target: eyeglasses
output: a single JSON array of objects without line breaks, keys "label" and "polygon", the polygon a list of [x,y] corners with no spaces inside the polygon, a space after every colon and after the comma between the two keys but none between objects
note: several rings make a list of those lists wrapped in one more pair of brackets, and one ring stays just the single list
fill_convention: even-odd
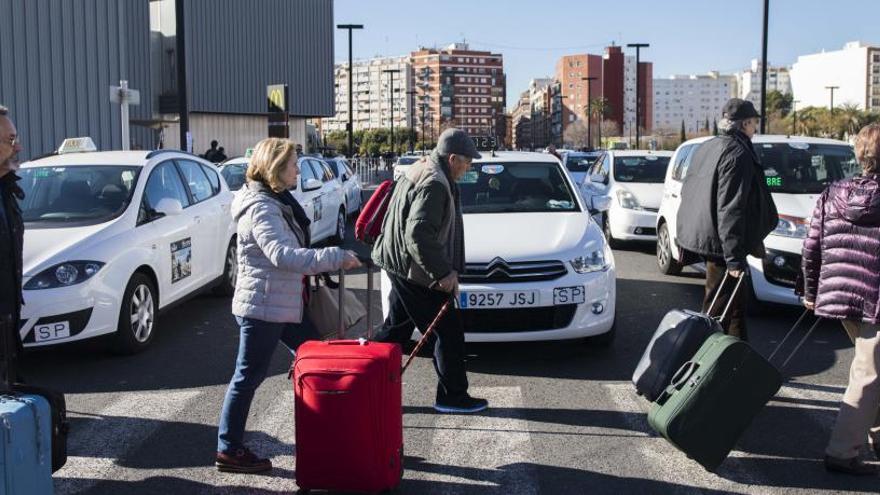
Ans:
[{"label": "eyeglasses", "polygon": [[15,146],[16,144],[20,144],[21,142],[20,138],[17,136],[13,136],[9,138],[8,138],[6,142],[11,146]]}]

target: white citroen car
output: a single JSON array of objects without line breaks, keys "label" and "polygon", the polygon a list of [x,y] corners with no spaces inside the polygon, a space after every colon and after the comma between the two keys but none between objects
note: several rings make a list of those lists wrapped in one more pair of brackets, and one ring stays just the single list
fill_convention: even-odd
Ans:
[{"label": "white citroen car", "polygon": [[587,196],[594,194],[605,195],[611,198],[610,206],[601,221],[606,238],[613,248],[617,241],[654,241],[656,237],[656,219],[663,194],[663,181],[673,152],[663,151],[633,150],[608,150],[600,159],[596,160],[582,189]]},{"label": "white citroen car", "polygon": [[153,342],[158,312],[204,289],[216,288],[219,293],[231,294],[235,285],[237,265],[234,223],[229,212],[233,196],[212,164],[193,155],[173,150],[97,152],[90,138],[66,139],[57,154],[23,163],[19,172],[25,197],[20,203],[25,224],[23,277],[24,299],[20,334],[26,348],[81,340],[113,333],[117,350],[128,353],[140,351]]},{"label": "white citroen car", "polygon": [[[751,140],[765,170],[766,179],[779,214],[778,227],[765,239],[766,255],[763,259],[748,256],[753,292],[758,302],[798,305],[800,300],[793,291],[801,266],[802,248],[814,207],[819,195],[832,182],[854,176],[862,171],[856,161],[852,146],[843,141],[797,136],[757,135]],[[680,254],[677,244],[677,216],[681,203],[680,195],[683,182],[696,151],[710,136],[684,142],[675,152],[665,180],[663,198],[656,224],[658,229],[657,260],[661,273],[676,274],[681,271]]]},{"label": "white citroen car", "polygon": [[[465,229],[466,270],[461,276],[459,306],[462,312],[467,342],[529,341],[583,339],[602,345],[610,344],[614,338],[616,284],[614,259],[598,225],[592,219],[588,205],[559,161],[550,154],[519,152],[483,152],[483,158],[474,162],[471,169],[459,182]],[[383,311],[387,314],[388,279],[382,275]],[[596,208],[607,208],[607,201],[600,205],[597,197]]]}]

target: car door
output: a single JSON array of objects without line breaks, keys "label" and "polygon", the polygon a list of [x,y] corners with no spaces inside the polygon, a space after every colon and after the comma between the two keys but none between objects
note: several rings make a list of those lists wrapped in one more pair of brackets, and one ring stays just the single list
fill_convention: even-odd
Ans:
[{"label": "car door", "polygon": [[312,159],[310,160],[315,171],[316,176],[319,176],[323,182],[322,192],[323,191],[324,220],[327,222],[328,235],[333,235],[336,231],[336,225],[339,211],[344,208],[345,201],[343,187],[341,183],[335,176],[331,170],[330,165],[321,160]]},{"label": "car door", "polygon": [[[589,173],[588,178],[583,189],[585,192],[585,199],[589,199],[592,196],[607,196],[609,193],[609,178],[610,164],[613,157],[607,153],[600,158],[596,160]],[[604,215],[608,212],[601,212],[593,215],[594,220],[601,225]]]},{"label": "car door", "polygon": [[226,235],[230,220],[229,209],[231,201],[221,201],[219,182],[216,171],[210,169],[197,162],[190,160],[176,160],[190,192],[193,202],[192,208],[195,216],[196,230],[200,235],[194,242],[194,247],[205,246],[197,251],[203,254],[193,260],[203,275],[200,281],[203,284],[209,283],[222,275],[223,271],[227,246],[227,239]]},{"label": "car door", "polygon": [[666,220],[670,237],[674,245],[677,238],[677,218],[679,209],[681,205],[681,192],[684,179],[695,150],[698,145],[693,144],[683,147],[675,158],[672,167],[670,179],[664,187],[664,197],[663,201],[668,204]]},{"label": "car door", "polygon": [[299,175],[297,188],[290,192],[293,196],[301,205],[311,221],[310,230],[312,242],[316,242],[328,236],[322,229],[323,210],[323,202],[321,196],[322,192],[322,188],[310,191],[306,191],[304,185],[310,179],[317,179],[308,159],[300,159],[298,163],[300,172]]},{"label": "car door", "polygon": [[[198,274],[192,261],[194,255],[192,242],[195,224],[190,207],[191,201],[174,161],[169,160],[154,167],[147,180],[139,214],[138,225],[151,230],[154,238],[151,248],[157,252],[157,264],[154,268],[157,272],[161,307],[184,296],[198,286],[196,281]],[[157,212],[160,202],[165,199],[179,200],[182,209],[178,214],[164,215]]]},{"label": "car door", "polygon": [[344,180],[344,185],[346,189],[346,201],[348,212],[359,211],[361,204],[361,189],[356,174],[345,160],[339,159],[337,163],[341,170],[340,171]]}]

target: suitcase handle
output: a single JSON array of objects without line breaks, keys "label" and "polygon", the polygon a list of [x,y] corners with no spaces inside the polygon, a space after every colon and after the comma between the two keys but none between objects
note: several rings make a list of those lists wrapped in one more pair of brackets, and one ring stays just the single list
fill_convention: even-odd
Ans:
[{"label": "suitcase handle", "polygon": [[663,392],[656,402],[662,406],[672,394],[681,389],[688,380],[692,377],[699,367],[699,363],[692,361],[688,361],[678,369],[671,379],[671,383]]},{"label": "suitcase handle", "polygon": [[[807,331],[789,355],[781,365],[780,370],[784,369],[789,362],[796,354],[817,327],[822,322],[822,318],[818,317],[811,327]],[[806,309],[776,347],[767,360],[771,362],[774,357],[781,349],[783,345],[798,327],[810,312],[810,310]]]},{"label": "suitcase handle", "polygon": [[[367,340],[371,340],[373,331],[372,314],[372,295],[374,286],[373,273],[375,266],[371,258],[363,256],[357,255],[357,258],[367,269],[366,314]],[[337,286],[338,300],[338,327],[337,336],[339,340],[345,339],[345,334],[346,330],[345,323],[345,310],[344,305],[345,283],[345,269],[340,269],[338,273],[338,282]]]},{"label": "suitcase handle", "polygon": [[[730,295],[724,310],[718,318],[719,323],[725,320],[734,300],[738,294],[743,282],[746,277],[746,272],[743,272],[741,276],[737,280],[736,285],[733,291]],[[716,291],[712,301],[707,311],[707,315],[712,316],[714,311],[715,306],[720,296],[722,289],[726,283],[728,278],[734,278],[726,270],[724,276]]]}]

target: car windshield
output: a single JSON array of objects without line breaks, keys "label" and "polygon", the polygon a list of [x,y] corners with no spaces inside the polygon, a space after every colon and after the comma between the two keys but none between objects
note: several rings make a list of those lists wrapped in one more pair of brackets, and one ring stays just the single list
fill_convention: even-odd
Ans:
[{"label": "car windshield", "polygon": [[399,165],[410,165],[418,161],[420,157],[399,157],[397,163]]},{"label": "car windshield", "polygon": [[20,202],[24,222],[34,226],[50,227],[55,226],[91,225],[105,222],[123,213],[130,202],[141,167],[137,166],[92,165],[37,167],[22,168],[19,173],[22,179],[19,183],[26,195]]},{"label": "car windshield", "polygon": [[599,156],[598,154],[570,153],[566,155],[566,162],[565,160],[566,168],[571,172],[588,172]]},{"label": "car windshield", "polygon": [[537,212],[564,212],[581,211],[559,165],[555,163],[487,163],[474,163],[471,168],[458,182],[463,213],[514,213]]},{"label": "car windshield", "polygon": [[663,183],[670,158],[666,156],[645,155],[641,156],[632,156],[616,157],[614,160],[614,179],[618,182],[643,183]]},{"label": "car windshield", "polygon": [[771,192],[798,194],[819,194],[831,183],[854,176],[861,172],[852,148],[845,145],[821,145],[802,143],[762,143],[753,145],[765,170],[766,180]]},{"label": "car windshield", "polygon": [[231,191],[236,191],[242,188],[246,180],[246,174],[247,164],[233,164],[223,166],[220,172]]}]

